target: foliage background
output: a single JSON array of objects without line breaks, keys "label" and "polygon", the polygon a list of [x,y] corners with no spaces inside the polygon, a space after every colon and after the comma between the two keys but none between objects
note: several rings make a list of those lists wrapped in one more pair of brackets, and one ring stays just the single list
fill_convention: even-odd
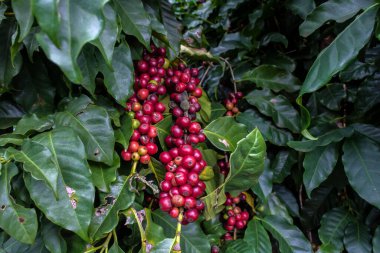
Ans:
[{"label": "foliage background", "polygon": [[[142,241],[144,236],[155,252],[165,252],[175,231],[175,222],[162,213],[145,208],[144,233],[130,208],[142,211],[145,195],[131,192],[126,179],[131,165],[119,160],[119,151],[127,146],[132,126],[122,110],[126,100],[132,94],[133,74],[133,60],[139,59],[144,46],[148,47],[151,41],[169,47],[171,60],[179,56],[190,64],[207,61],[202,71],[207,73],[203,86],[208,96],[203,98],[200,118],[210,142],[201,147],[209,165],[214,166],[216,176],[208,182],[207,208],[202,220],[182,228],[182,252],[209,252],[211,245],[220,245],[220,237],[224,232],[218,214],[222,208],[224,192],[215,198],[215,190],[220,184],[216,159],[225,151],[232,152],[236,149],[225,150],[213,142],[212,134],[220,134],[232,143],[237,143],[236,132],[244,133],[239,139],[250,137],[248,133],[257,127],[266,141],[267,151],[264,171],[256,183],[252,179],[242,188],[254,197],[255,218],[251,220],[245,233],[236,241],[222,245],[222,252],[374,252],[380,252],[380,179],[379,166],[380,148],[379,109],[380,47],[379,2],[372,0],[341,1],[281,0],[170,1],[173,6],[165,1],[115,0],[72,1],[71,0],[0,1],[0,129],[1,160],[0,175],[0,252],[80,252],[105,241],[115,230],[118,240],[112,240],[110,252],[145,252]],[[234,85],[246,95],[239,105],[242,112],[234,119],[225,117],[221,102]],[[171,123],[169,119],[159,124],[161,141]],[[141,168],[140,173],[154,180],[152,168]],[[156,162],[154,171],[163,171]],[[205,48],[210,54],[192,48]],[[234,131],[226,133],[223,124]],[[107,211],[104,215],[99,215],[105,206]],[[137,184],[139,191],[145,186]]]}]

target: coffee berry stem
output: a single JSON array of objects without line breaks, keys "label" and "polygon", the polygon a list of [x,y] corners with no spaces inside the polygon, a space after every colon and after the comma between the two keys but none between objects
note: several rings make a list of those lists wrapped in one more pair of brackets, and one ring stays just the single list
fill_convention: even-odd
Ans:
[{"label": "coffee berry stem", "polygon": [[[177,224],[175,236],[173,245],[175,246],[178,245],[180,246],[180,242],[181,236],[182,225],[184,210],[183,208],[180,208],[180,212],[177,219]],[[174,250],[173,252],[179,253],[182,251],[180,250]]]},{"label": "coffee berry stem", "polygon": [[135,174],[136,174],[136,170],[138,161],[133,161],[132,167],[131,170],[129,177]]}]

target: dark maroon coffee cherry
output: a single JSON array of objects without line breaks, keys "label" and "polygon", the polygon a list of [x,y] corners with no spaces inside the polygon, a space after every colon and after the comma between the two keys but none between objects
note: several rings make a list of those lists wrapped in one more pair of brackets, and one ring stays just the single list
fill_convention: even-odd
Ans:
[{"label": "dark maroon coffee cherry", "polygon": [[180,128],[185,129],[189,127],[191,123],[191,121],[189,117],[183,116],[185,117],[181,117],[177,118],[176,122],[176,126],[177,124]]},{"label": "dark maroon coffee cherry", "polygon": [[145,124],[141,124],[138,128],[139,133],[140,131],[140,134],[147,134],[149,130],[150,126],[149,124],[143,123]]},{"label": "dark maroon coffee cherry", "polygon": [[184,156],[188,155],[192,155],[193,153],[193,147],[191,145],[185,144],[186,145],[181,145],[183,146],[179,147],[178,152],[179,150],[179,155],[184,157]]},{"label": "dark maroon coffee cherry", "polygon": [[187,184],[183,185],[182,184],[179,188],[179,192],[182,196],[187,197],[192,195],[193,193],[193,189],[191,185]]},{"label": "dark maroon coffee cherry", "polygon": [[203,195],[203,191],[200,187],[196,186],[197,187],[193,187],[192,191],[193,190],[192,196],[197,199],[198,198],[202,196]]},{"label": "dark maroon coffee cherry", "polygon": [[173,125],[170,130],[171,135],[176,138],[180,138],[182,137],[184,133],[182,129],[177,125]]},{"label": "dark maroon coffee cherry", "polygon": [[147,62],[143,60],[139,60],[141,61],[138,61],[137,66],[139,72],[144,73],[142,72],[147,72],[149,67]]},{"label": "dark maroon coffee cherry", "polygon": [[162,181],[160,184],[160,186],[161,190],[165,192],[169,192],[172,186],[170,182],[171,181]]},{"label": "dark maroon coffee cherry", "polygon": [[197,173],[193,172],[190,172],[188,175],[188,183],[192,186],[197,186],[199,181],[199,177]]},{"label": "dark maroon coffee cherry", "polygon": [[199,213],[197,209],[190,209],[185,212],[185,218],[189,223],[193,222],[197,220],[199,216]]},{"label": "dark maroon coffee cherry", "polygon": [[201,129],[201,125],[197,122],[192,122],[189,127],[188,130],[190,133],[197,134],[199,133]]},{"label": "dark maroon coffee cherry", "polygon": [[205,207],[205,205],[203,201],[201,200],[197,200],[196,205],[196,209],[200,211],[202,211]]},{"label": "dark maroon coffee cherry", "polygon": [[184,206],[186,209],[191,209],[195,207],[196,205],[196,199],[194,197],[190,196],[191,197],[185,197],[185,201]]}]

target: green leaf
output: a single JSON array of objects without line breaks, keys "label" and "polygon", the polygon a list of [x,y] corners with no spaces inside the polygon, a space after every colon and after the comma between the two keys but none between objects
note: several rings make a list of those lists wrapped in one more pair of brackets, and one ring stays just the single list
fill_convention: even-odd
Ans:
[{"label": "green leaf", "polygon": [[246,231],[245,230],[244,241],[247,242],[251,247],[251,252],[254,253],[270,253],[272,252],[272,248],[270,240],[268,235],[264,228],[261,224],[259,220],[255,219],[253,219],[248,223]]},{"label": "green leaf", "polygon": [[337,83],[335,84],[330,84],[326,85],[325,89],[322,90],[318,95],[320,103],[325,106],[330,110],[339,111],[341,106],[341,102],[344,98],[348,97],[347,96],[345,89],[344,84]]},{"label": "green leaf", "polygon": [[363,115],[371,109],[380,102],[380,98],[376,95],[380,92],[379,86],[377,85],[380,79],[379,75],[374,77],[366,79],[360,86],[358,90],[357,96],[358,98],[355,103],[355,108],[357,111],[359,115]]},{"label": "green leaf", "polygon": [[242,124],[237,123],[232,117],[221,117],[208,124],[204,129],[204,133],[208,139],[214,146],[223,151],[233,151],[236,149],[238,141],[245,137],[248,132],[246,126]]},{"label": "green leaf", "polygon": [[335,129],[326,133],[323,135],[319,136],[317,140],[292,141],[288,142],[288,146],[298,151],[303,152],[309,152],[317,148],[318,147],[329,145],[331,143],[335,142],[339,142],[343,139],[349,137],[353,134],[354,130],[350,127],[346,127],[348,128],[343,128]]},{"label": "green leaf", "polygon": [[270,168],[270,163],[269,159],[265,159],[265,164],[263,172],[260,176],[258,180],[258,184],[255,185],[251,188],[253,192],[257,195],[258,195],[261,200],[265,200],[270,193],[272,192],[273,180],[273,172]]},{"label": "green leaf", "polygon": [[147,241],[150,245],[155,246],[165,239],[165,236],[163,232],[163,228],[152,221],[152,213],[151,209],[145,208],[144,207],[146,222],[145,233]]},{"label": "green leaf", "polygon": [[299,114],[294,108],[287,98],[283,95],[279,95],[275,96],[269,89],[264,89],[262,90],[256,90],[251,92],[245,97],[248,103],[255,106],[262,113],[267,116],[271,117],[277,126],[283,128],[287,128],[293,132],[297,134],[300,130],[300,124],[299,126],[300,119]]},{"label": "green leaf", "polygon": [[197,115],[197,116],[199,115],[203,121],[204,122],[208,122],[210,121],[211,113],[211,103],[208,97],[206,92],[202,89],[202,96],[199,98],[198,99],[199,104],[201,105],[201,109]]},{"label": "green leaf", "polygon": [[129,178],[124,176],[119,176],[115,182],[110,186],[110,194],[102,194],[101,205],[96,208],[90,225],[89,232],[90,238],[94,241],[103,237],[107,233],[111,232],[117,225],[119,221],[119,216],[118,218],[119,211],[125,210],[131,206],[135,199],[135,194],[129,190],[130,185]]},{"label": "green leaf", "polygon": [[293,194],[288,188],[283,185],[275,185],[273,190],[277,196],[287,208],[290,214],[294,217],[298,217],[300,216],[298,203],[297,200]]},{"label": "green leaf", "polygon": [[369,230],[367,226],[358,221],[348,224],[346,230],[345,229],[344,242],[345,248],[348,253],[354,253],[358,252],[365,253],[371,253],[372,251],[371,242],[371,235],[369,234]]},{"label": "green leaf", "polygon": [[310,244],[305,237],[301,231],[294,225],[290,224],[284,219],[280,217],[276,216],[267,216],[266,218],[260,219],[263,225],[273,236],[279,243],[280,253],[312,253],[313,251]]},{"label": "green leaf", "polygon": [[376,13],[379,6],[379,3],[369,8],[361,14],[339,34],[331,44],[320,53],[314,62],[309,71],[302,86],[300,93],[300,96],[317,90],[326,84],[332,77],[334,75],[345,68],[357,55],[362,48],[366,45],[370,38],[373,31]]},{"label": "green leaf", "polygon": [[318,232],[320,239],[323,244],[330,244],[334,245],[338,249],[343,249],[343,238],[345,229],[350,219],[350,214],[341,208],[335,208],[324,214],[321,220],[321,226]]},{"label": "green leaf", "polygon": [[116,180],[117,169],[120,167],[120,158],[116,152],[115,152],[113,156],[114,160],[112,166],[108,166],[102,163],[92,163],[91,162],[90,167],[92,174],[92,179],[93,183],[100,191],[105,192],[109,192],[110,190],[110,184]]},{"label": "green leaf", "polygon": [[14,76],[20,71],[22,63],[22,57],[18,53],[12,63],[11,56],[11,52],[10,48],[12,43],[12,36],[16,30],[16,22],[6,19],[1,22],[0,27],[0,62],[3,64],[0,64],[0,94],[7,90],[9,84]]},{"label": "green leaf", "polygon": [[34,141],[29,140],[25,140],[21,148],[21,152],[11,147],[7,149],[7,155],[14,158],[18,162],[23,163],[24,170],[30,173],[34,179],[44,181],[54,193],[55,196],[58,196],[58,175],[59,173],[57,164],[54,161],[52,152],[46,147]]},{"label": "green leaf", "polygon": [[[210,244],[206,236],[203,232],[200,226],[200,222],[194,222],[182,227],[181,236],[181,248],[182,252],[191,253],[201,253],[210,252]],[[154,221],[164,229],[164,233],[167,238],[174,237],[176,229],[176,220],[172,218],[167,214],[159,210],[157,210],[151,213]]]},{"label": "green leaf", "polygon": [[170,128],[172,124],[173,120],[171,115],[169,115],[155,125],[157,129],[158,137],[160,144],[163,149],[163,150],[167,150],[165,139],[170,133]]},{"label": "green leaf", "polygon": [[289,150],[282,150],[277,153],[277,154],[272,164],[271,168],[273,172],[274,176],[273,177],[273,181],[276,183],[282,183],[285,178],[289,175],[290,175],[292,166],[297,163],[297,161],[296,152]]},{"label": "green leaf", "polygon": [[236,118],[237,121],[247,126],[249,131],[255,129],[253,128],[258,128],[262,134],[264,138],[274,145],[281,146],[286,146],[289,141],[293,140],[293,137],[291,133],[283,129],[280,129],[273,125],[272,121],[267,120],[261,115],[252,109],[248,109],[243,112],[238,114]]},{"label": "green leaf", "polygon": [[380,146],[369,139],[365,137],[354,135],[354,136],[346,140],[343,146],[343,153],[342,159],[345,171],[350,184],[357,193],[364,199],[380,209],[380,175],[378,172],[378,159],[380,156]]},{"label": "green leaf", "polygon": [[118,25],[116,17],[116,14],[114,10],[111,6],[110,4],[106,4],[103,9],[103,13],[105,20],[104,28],[103,29],[96,40],[92,42],[99,49],[107,63],[107,64],[111,66],[111,63],[114,51],[115,45],[119,31],[118,30]]},{"label": "green leaf", "polygon": [[[11,237],[3,244],[1,249],[4,249],[5,251],[5,253],[22,252],[27,252],[28,248],[29,250],[30,245],[22,243],[18,241],[12,237]],[[4,252],[2,252],[0,251],[2,253]]]},{"label": "green leaf", "polygon": [[82,72],[83,76],[83,78],[81,82],[81,86],[82,86],[90,93],[92,97],[96,97],[94,93],[96,88],[96,77],[99,71],[98,65],[95,54],[96,54],[96,48],[92,46],[88,45],[85,45],[82,50],[78,56],[78,64]]},{"label": "green leaf", "polygon": [[151,33],[150,20],[145,10],[141,1],[137,0],[114,0],[114,3],[116,11],[121,18],[121,22],[122,28],[125,33],[129,35],[135,36],[146,48],[150,48],[150,39]]},{"label": "green leaf", "polygon": [[10,134],[6,134],[0,135],[0,146],[6,146],[7,144],[11,144],[19,146],[23,143],[24,139],[24,136],[11,133]]},{"label": "green leaf", "polygon": [[59,0],[32,0],[32,6],[34,14],[38,23],[41,28],[49,37],[56,45],[60,45],[60,42],[58,38],[60,30],[60,20],[58,12],[58,8]]},{"label": "green leaf", "polygon": [[42,228],[41,232],[42,238],[46,248],[51,252],[58,253],[66,253],[67,251],[67,247],[66,242],[62,236],[60,232],[61,229],[53,224],[45,220],[42,224]]},{"label": "green leaf", "polygon": [[20,27],[20,34],[18,40],[20,42],[24,39],[29,32],[33,24],[34,18],[33,19],[32,6],[32,0],[27,1],[19,0],[15,0],[11,2],[12,4],[12,8],[15,14],[15,15]]},{"label": "green leaf", "polygon": [[227,247],[225,251],[227,253],[253,253],[252,249],[249,244],[241,239],[237,239],[237,240],[230,242],[227,245]]},{"label": "green leaf", "polygon": [[373,245],[373,253],[380,253],[380,226],[378,226],[373,237],[372,243]]},{"label": "green leaf", "polygon": [[278,194],[274,192],[270,194],[269,194],[267,198],[265,203],[264,210],[265,215],[270,215],[274,216],[279,217],[285,220],[290,224],[292,224],[293,220],[289,213],[287,208],[285,204],[277,195]]},{"label": "green leaf", "polygon": [[175,239],[167,238],[163,240],[153,248],[150,252],[153,253],[166,253],[171,252],[172,246],[173,248],[174,240]]},{"label": "green leaf", "polygon": [[337,162],[339,156],[339,152],[338,147],[336,143],[332,143],[326,146],[318,147],[310,152],[306,153],[305,158],[303,164],[305,171],[303,175],[303,180],[305,187],[305,189],[309,197],[311,196],[311,192],[316,188],[324,181],[325,181],[332,172]]},{"label": "green leaf", "polygon": [[211,117],[210,119],[211,121],[223,116],[226,112],[227,111],[225,107],[225,106],[220,103],[213,103],[215,102],[211,103]]},{"label": "green leaf", "polygon": [[99,67],[104,76],[104,83],[106,87],[108,92],[121,106],[125,106],[127,99],[133,94],[134,74],[134,70],[131,56],[131,52],[129,47],[126,42],[115,48],[114,55],[112,59],[112,69],[108,66],[106,62],[101,57],[97,57],[99,63]]},{"label": "green leaf", "polygon": [[15,200],[10,196],[11,188],[10,184],[13,177],[18,174],[18,170],[16,166],[12,163],[8,163],[2,168],[2,172],[0,175],[0,228],[17,240],[23,243],[32,244],[35,240],[38,228],[37,216],[35,210],[30,208],[26,208],[20,205],[16,204]]},{"label": "green leaf", "polygon": [[110,247],[108,252],[111,253],[124,253],[124,252],[119,246],[117,242],[114,242],[111,248]]},{"label": "green leaf", "polygon": [[305,19],[308,14],[315,8],[315,4],[314,0],[290,0],[288,1],[287,2],[287,7],[296,14],[300,16],[303,19]]},{"label": "green leaf", "polygon": [[285,35],[282,34],[277,32],[271,32],[269,33],[264,35],[261,39],[260,46],[266,46],[270,43],[273,42],[282,43],[285,48],[289,47],[288,46],[288,40]]},{"label": "green leaf", "polygon": [[4,14],[8,7],[3,3],[0,3],[0,25],[2,21],[3,20],[7,18],[5,17]]},{"label": "green leaf", "polygon": [[231,193],[232,195],[236,195],[236,193],[244,191],[250,188],[256,184],[258,180],[264,169],[264,164],[266,153],[266,147],[265,142],[258,129],[255,129],[250,133],[243,139],[238,142],[236,150],[231,154],[230,159],[230,172],[226,179],[226,191]]},{"label": "green leaf", "polygon": [[43,118],[39,118],[36,114],[33,114],[29,115],[24,115],[22,119],[18,122],[14,129],[13,133],[16,134],[26,135],[29,131],[34,130],[32,131],[42,132],[49,129],[53,126],[53,121],[52,119],[47,117]]},{"label": "green leaf", "polygon": [[[59,26],[54,25],[54,27],[48,31],[58,30],[57,39],[60,43],[59,48],[45,32],[36,35],[41,47],[51,61],[58,65],[68,78],[75,83],[80,83],[83,77],[80,70],[77,62],[77,58],[83,46],[87,43],[97,38],[100,34],[104,25],[104,19],[102,15],[102,9],[107,0],[88,0],[80,1],[60,0],[58,5]],[[45,16],[44,14],[44,20],[47,16],[54,15],[52,12],[56,10],[54,4],[53,7],[49,7],[49,13]],[[78,20],[86,20],[80,25],[78,25]],[[55,17],[53,20],[56,21]]]},{"label": "green leaf", "polygon": [[51,157],[59,168],[58,185],[58,198],[49,190],[46,182],[34,180],[29,174],[24,174],[25,184],[29,192],[32,199],[36,205],[45,215],[49,220],[58,225],[79,235],[83,240],[87,241],[88,237],[87,233],[93,207],[95,190],[91,178],[90,170],[87,163],[85,149],[83,143],[73,130],[66,128],[58,128],[52,131],[37,135],[33,140],[49,148],[52,154]]},{"label": "green leaf", "polygon": [[339,76],[342,82],[348,82],[354,80],[360,80],[372,75],[373,75],[376,70],[376,69],[372,64],[360,62],[361,61],[356,61],[352,63],[346,68],[340,72]]},{"label": "green leaf", "polygon": [[276,92],[283,90],[290,92],[294,92],[300,90],[300,83],[299,79],[294,76],[289,72],[283,69],[273,65],[261,65],[256,68],[245,73],[240,81],[248,81],[253,82],[259,87],[268,88]]},{"label": "green leaf", "polygon": [[[82,110],[78,108],[70,109],[68,108],[66,111],[57,113],[55,119],[56,126],[69,126],[79,135],[86,148],[87,158],[92,161],[103,162],[109,165],[113,165],[113,153],[115,140],[113,131],[108,113],[104,108],[93,105],[89,105],[84,109]],[[75,106],[76,104],[75,100],[67,106]]]}]

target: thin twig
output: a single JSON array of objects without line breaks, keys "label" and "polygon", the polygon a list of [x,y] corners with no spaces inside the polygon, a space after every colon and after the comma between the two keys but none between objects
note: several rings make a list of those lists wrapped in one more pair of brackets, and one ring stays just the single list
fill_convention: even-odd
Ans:
[{"label": "thin twig", "polygon": [[231,74],[232,80],[234,87],[234,92],[237,93],[236,81],[232,66],[229,62],[228,59],[220,57],[221,60],[225,62],[229,69]]},{"label": "thin twig", "polygon": [[200,81],[200,85],[202,85],[204,80],[208,73],[211,67],[211,64],[209,64],[207,68]]}]

